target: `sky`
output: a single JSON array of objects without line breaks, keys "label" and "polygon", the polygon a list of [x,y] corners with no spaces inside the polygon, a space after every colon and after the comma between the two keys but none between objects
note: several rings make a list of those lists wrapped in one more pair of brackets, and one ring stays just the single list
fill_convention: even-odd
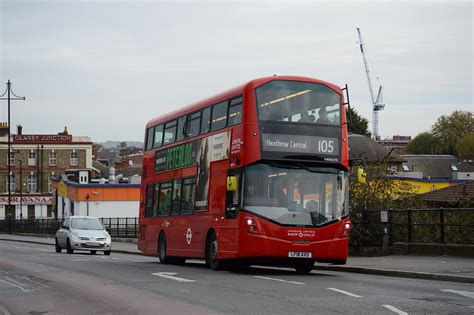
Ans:
[{"label": "sky", "polygon": [[[473,1],[167,1],[44,1],[0,0],[0,96],[11,79],[14,94],[27,97],[25,101],[12,101],[11,106],[11,126],[22,125],[24,134],[55,134],[66,127],[73,136],[90,136],[95,143],[110,140],[143,141],[146,122],[165,113],[217,94],[256,78],[274,75],[297,75],[313,77],[342,86],[349,84],[351,106],[372,123],[372,105],[356,27],[361,30],[374,90],[382,83],[385,109],[379,112],[379,133],[383,138],[395,135],[415,136],[421,132],[428,131],[440,115],[448,115],[456,110],[473,111]],[[7,121],[7,101],[0,101],[0,121]]]}]

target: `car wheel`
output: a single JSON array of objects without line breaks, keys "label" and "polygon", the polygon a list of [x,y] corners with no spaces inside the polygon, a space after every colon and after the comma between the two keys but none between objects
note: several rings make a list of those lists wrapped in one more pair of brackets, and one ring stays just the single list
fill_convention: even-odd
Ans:
[{"label": "car wheel", "polygon": [[223,261],[218,259],[218,243],[216,237],[214,233],[212,233],[209,238],[207,243],[206,258],[206,263],[214,270],[221,270],[225,269],[225,265]]},{"label": "car wheel", "polygon": [[104,251],[104,255],[111,255],[111,251]]},{"label": "car wheel", "polygon": [[56,239],[55,237],[55,249],[56,253],[61,253],[62,249],[59,244],[58,241],[57,237]]},{"label": "car wheel", "polygon": [[295,261],[294,263],[294,267],[297,273],[300,274],[307,274],[311,272],[313,270],[315,261],[310,259],[311,260],[303,260]]},{"label": "car wheel", "polygon": [[92,250],[90,251],[92,255],[95,255],[96,254],[96,250]]},{"label": "car wheel", "polygon": [[67,247],[66,247],[68,255],[69,254],[73,254],[74,251],[71,246],[69,238],[67,240]]}]

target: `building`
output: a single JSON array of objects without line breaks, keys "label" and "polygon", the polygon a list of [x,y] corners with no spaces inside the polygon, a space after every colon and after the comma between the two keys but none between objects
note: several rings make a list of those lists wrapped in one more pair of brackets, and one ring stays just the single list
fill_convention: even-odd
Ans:
[{"label": "building", "polygon": [[407,151],[407,145],[412,141],[411,136],[405,136],[395,135],[391,138],[379,139],[376,141],[381,144],[386,148],[395,152],[399,154],[405,154]]},{"label": "building", "polygon": [[[17,129],[17,133],[11,136],[12,154],[8,162],[8,124],[0,124],[0,218],[50,218],[55,217],[52,194],[52,178],[67,172],[81,171],[80,176],[83,181],[87,181],[92,167],[92,143],[90,137],[76,137],[69,134],[67,129],[57,134],[23,134],[21,125]],[[10,194],[8,187],[8,164],[10,164]]]},{"label": "building", "polygon": [[53,202],[58,210],[58,218],[62,218],[74,215],[88,215],[103,218],[123,218],[138,217],[140,197],[140,184],[131,184],[105,183],[101,184],[79,183],[71,181],[66,176],[62,176],[53,180],[54,198]]}]

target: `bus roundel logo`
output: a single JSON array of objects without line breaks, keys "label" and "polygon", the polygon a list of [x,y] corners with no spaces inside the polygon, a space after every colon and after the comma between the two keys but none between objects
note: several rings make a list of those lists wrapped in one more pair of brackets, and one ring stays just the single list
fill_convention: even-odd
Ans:
[{"label": "bus roundel logo", "polygon": [[188,245],[191,244],[192,238],[192,232],[191,228],[188,228],[186,234],[186,240]]}]

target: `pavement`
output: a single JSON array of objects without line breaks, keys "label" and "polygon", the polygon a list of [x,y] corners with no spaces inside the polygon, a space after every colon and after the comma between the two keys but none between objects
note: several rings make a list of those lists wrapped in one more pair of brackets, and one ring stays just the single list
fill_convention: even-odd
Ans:
[{"label": "pavement", "polygon": [[[466,257],[444,256],[394,255],[370,257],[357,257],[353,256],[349,257],[346,265],[336,265],[316,263],[315,270],[324,270],[367,274],[430,280],[447,281],[465,283],[474,283],[474,259]],[[54,245],[54,237],[48,236],[32,236],[20,235],[0,234],[0,241],[12,241],[50,245]],[[113,252],[141,255],[143,254],[137,249],[137,245],[135,240],[118,239],[113,239]]]}]

